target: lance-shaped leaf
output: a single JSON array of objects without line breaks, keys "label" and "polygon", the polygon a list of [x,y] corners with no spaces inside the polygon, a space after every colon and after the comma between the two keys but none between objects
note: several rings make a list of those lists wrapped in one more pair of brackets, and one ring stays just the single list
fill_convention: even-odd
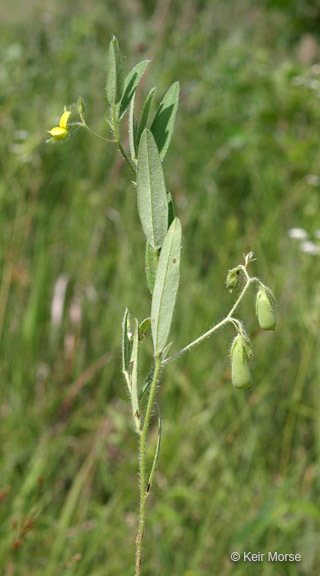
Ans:
[{"label": "lance-shaped leaf", "polygon": [[133,337],[131,325],[131,321],[130,314],[127,308],[126,308],[123,319],[122,326],[122,371],[126,381],[129,391],[131,396],[130,373],[130,365],[132,349],[133,341]]},{"label": "lance-shaped leaf", "polygon": [[129,73],[126,77],[124,81],[124,87],[122,97],[117,107],[117,118],[118,122],[122,119],[134,95],[137,88],[148,65],[150,61],[148,60],[144,60],[137,64]]},{"label": "lance-shaped leaf", "polygon": [[137,137],[138,143],[139,143],[141,136],[143,132],[146,127],[150,109],[153,98],[155,94],[156,90],[155,88],[152,88],[149,93],[144,103],[141,115],[141,119],[139,125],[138,133]]},{"label": "lance-shaped leaf", "polygon": [[167,231],[168,217],[168,208],[166,190],[162,166],[157,146],[151,132],[146,128],[142,135],[139,147],[138,158],[137,191],[137,196],[138,210],[143,230],[148,241],[155,250],[162,246]]},{"label": "lance-shaped leaf", "polygon": [[148,375],[144,383],[139,392],[138,398],[141,400],[143,396],[149,388],[153,380],[155,369],[155,367],[153,367],[151,371]]},{"label": "lance-shaped leaf", "polygon": [[155,354],[159,354],[164,348],[167,342],[171,324],[179,282],[180,272],[181,230],[181,225],[179,219],[175,217],[168,231],[160,254],[156,277],[152,299],[151,316],[151,324],[154,347]]},{"label": "lance-shaped leaf", "polygon": [[149,329],[151,324],[151,319],[152,318],[148,317],[147,318],[143,320],[139,326],[139,342],[141,342],[148,332]]},{"label": "lance-shaped leaf", "polygon": [[108,102],[110,106],[117,104],[121,100],[123,92],[124,86],[124,81],[122,60],[122,56],[119,47],[117,38],[113,36],[110,43],[109,48],[108,68],[106,88],[106,93]]},{"label": "lance-shaped leaf", "polygon": [[168,356],[168,354],[171,348],[173,342],[168,342],[170,343],[166,345],[161,354],[161,361],[165,361]]},{"label": "lance-shaped leaf", "polygon": [[[146,245],[145,256],[145,271],[146,275],[147,285],[151,294],[153,293],[154,286],[157,269],[159,256],[159,251],[153,249],[151,245],[147,241]],[[174,219],[174,209],[172,197],[170,193],[171,192],[167,192],[168,212],[168,228],[170,228],[171,224]]]},{"label": "lance-shaped leaf", "polygon": [[134,162],[136,162],[136,152],[137,148],[136,144],[137,134],[137,125],[136,121],[134,117],[134,111],[135,95],[134,95],[131,101],[129,109],[129,120],[128,124],[129,142],[129,146],[131,157]]},{"label": "lance-shaped leaf", "polygon": [[157,269],[158,263],[158,250],[154,250],[148,241],[146,244],[145,259],[145,271],[146,275],[147,285],[151,294],[153,293],[154,286]]},{"label": "lance-shaped leaf", "polygon": [[141,425],[139,405],[138,397],[137,384],[138,353],[139,345],[139,324],[136,318],[134,322],[134,327],[132,349],[130,361],[130,379],[131,397],[132,411],[137,431],[140,431]]},{"label": "lance-shaped leaf", "polygon": [[169,89],[161,102],[152,124],[151,129],[158,147],[161,159],[163,161],[169,146],[173,134],[175,122],[179,101],[179,82],[175,82]]}]

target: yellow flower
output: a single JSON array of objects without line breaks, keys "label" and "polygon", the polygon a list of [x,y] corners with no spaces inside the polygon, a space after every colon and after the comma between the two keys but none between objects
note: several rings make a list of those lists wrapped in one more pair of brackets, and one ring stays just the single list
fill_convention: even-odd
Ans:
[{"label": "yellow flower", "polygon": [[70,115],[71,115],[71,111],[67,111],[65,110],[60,119],[59,126],[57,127],[51,128],[53,129],[47,132],[53,136],[53,138],[49,140],[50,142],[55,141],[61,141],[66,140],[69,131],[67,125],[68,120]]}]

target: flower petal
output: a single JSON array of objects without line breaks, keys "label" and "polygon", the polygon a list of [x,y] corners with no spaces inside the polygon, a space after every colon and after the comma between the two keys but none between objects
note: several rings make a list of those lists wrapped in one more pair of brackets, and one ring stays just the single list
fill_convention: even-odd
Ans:
[{"label": "flower petal", "polygon": [[68,134],[68,130],[66,128],[58,127],[54,127],[53,129],[49,131],[49,135],[50,134],[55,138],[63,140],[67,138]]},{"label": "flower petal", "polygon": [[60,123],[59,124],[60,128],[62,128],[66,129],[67,127],[67,122],[69,118],[70,114],[71,116],[71,111],[65,111],[61,117],[60,119]]}]

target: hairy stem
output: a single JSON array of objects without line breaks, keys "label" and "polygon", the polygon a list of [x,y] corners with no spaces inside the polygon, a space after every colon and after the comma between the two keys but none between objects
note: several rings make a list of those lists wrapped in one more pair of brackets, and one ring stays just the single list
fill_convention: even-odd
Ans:
[{"label": "hairy stem", "polygon": [[78,126],[86,129],[90,134],[94,136],[98,139],[104,142],[111,143],[117,143],[116,140],[108,139],[103,137],[99,135],[90,128],[86,123],[83,117],[81,115],[82,122],[77,122],[68,124],[71,126]]},{"label": "hairy stem", "polygon": [[147,405],[143,427],[140,439],[139,464],[140,480],[140,509],[138,529],[136,540],[136,569],[135,576],[141,576],[142,554],[142,549],[145,521],[145,512],[147,492],[146,491],[146,465],[145,460],[146,456],[147,438],[148,429],[152,413],[152,409],[155,397],[156,388],[161,366],[160,356],[158,354],[155,358],[155,368]]},{"label": "hairy stem", "polygon": [[146,489],[146,496],[149,496],[152,486],[155,475],[156,470],[160,452],[161,441],[162,431],[162,427],[160,409],[158,404],[155,400],[155,405],[157,410],[158,420],[158,436],[156,449],[153,462]]},{"label": "hairy stem", "polygon": [[102,137],[96,133],[85,123],[84,122],[83,126],[87,131],[100,140],[104,142],[112,143],[116,143],[116,141],[111,139],[107,139],[103,137]]}]

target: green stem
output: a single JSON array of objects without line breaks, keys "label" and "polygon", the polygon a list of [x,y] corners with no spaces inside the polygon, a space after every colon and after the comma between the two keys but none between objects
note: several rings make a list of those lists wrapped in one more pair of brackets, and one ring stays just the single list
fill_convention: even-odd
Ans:
[{"label": "green stem", "polygon": [[199,344],[219,329],[228,323],[235,323],[240,322],[232,317],[233,314],[239,305],[245,294],[247,290],[252,283],[257,282],[257,278],[250,278],[246,272],[246,283],[240,295],[226,317],[220,322],[214,326],[205,333],[174,354],[163,360],[161,363],[162,366],[166,364],[175,358],[190,350],[194,347]]},{"label": "green stem", "polygon": [[100,140],[104,142],[111,143],[117,143],[116,140],[108,139],[102,137],[96,133],[83,121],[84,122],[79,122],[71,124],[70,125],[70,126],[75,125],[85,128],[87,131]]},{"label": "green stem", "polygon": [[155,368],[147,405],[143,427],[140,439],[139,464],[140,480],[140,511],[138,529],[136,540],[136,569],[135,576],[141,576],[142,553],[142,549],[145,521],[145,512],[147,492],[146,491],[146,466],[145,461],[146,455],[147,437],[148,429],[150,422],[155,396],[156,388],[161,366],[160,356],[158,354],[155,358]]},{"label": "green stem", "polygon": [[158,461],[159,459],[161,443],[162,429],[162,427],[160,409],[158,404],[155,400],[155,405],[157,410],[158,420],[158,436],[155,454],[151,471],[149,477],[146,489],[146,496],[149,496],[152,486],[155,475],[156,470]]},{"label": "green stem", "polygon": [[116,111],[116,107],[114,104],[112,107],[112,116],[114,133],[115,137],[115,141],[125,161],[134,175],[135,177],[136,175],[136,170],[127,155],[121,144],[119,135],[117,122]]}]

